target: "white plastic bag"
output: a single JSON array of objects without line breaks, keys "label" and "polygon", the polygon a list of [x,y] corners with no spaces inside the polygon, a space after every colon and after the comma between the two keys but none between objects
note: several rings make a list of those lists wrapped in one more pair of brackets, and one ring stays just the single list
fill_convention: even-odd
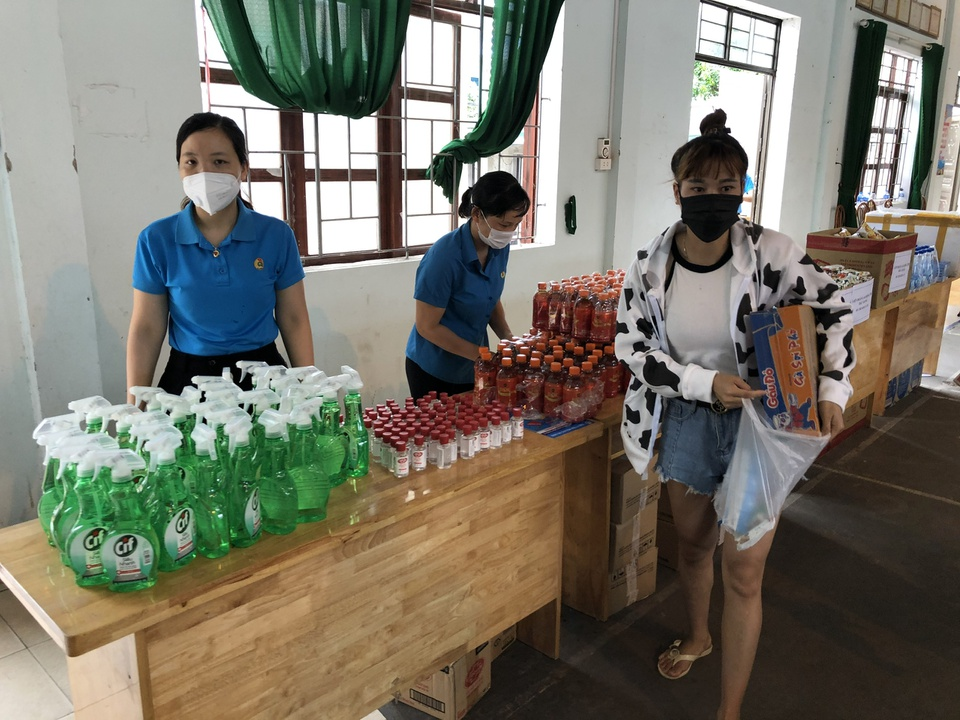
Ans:
[{"label": "white plastic bag", "polygon": [[789,494],[829,441],[829,436],[812,436],[771,428],[761,417],[753,401],[745,400],[735,448],[728,470],[714,499],[714,505],[722,527],[732,534],[739,550],[749,548],[774,527],[778,516]]}]

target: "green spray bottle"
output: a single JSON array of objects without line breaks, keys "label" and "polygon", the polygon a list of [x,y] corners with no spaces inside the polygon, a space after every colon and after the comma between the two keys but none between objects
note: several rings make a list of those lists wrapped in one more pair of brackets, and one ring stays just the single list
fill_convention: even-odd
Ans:
[{"label": "green spray bottle", "polygon": [[116,463],[125,462],[127,467],[144,466],[144,460],[131,450],[119,449],[117,450],[91,451],[88,455],[95,464],[94,476],[79,472],[76,487],[80,508],[76,524],[66,539],[66,550],[69,566],[74,570],[76,583],[82,587],[108,584],[111,580],[104,570],[102,554],[103,542],[109,530],[115,524],[115,508],[100,482],[100,474],[105,474],[110,480],[112,488],[112,470]]},{"label": "green spray bottle", "polygon": [[68,409],[83,415],[86,423],[85,430],[89,433],[97,433],[103,431],[103,416],[102,409],[110,407],[111,403],[101,396],[92,396],[90,397],[74,400],[67,404]]},{"label": "green spray bottle", "polygon": [[128,592],[152,587],[156,582],[158,570],[158,539],[148,516],[141,506],[139,494],[134,484],[131,469],[123,458],[113,462],[111,470],[112,487],[110,493],[110,498],[115,514],[113,525],[109,528],[101,547],[102,560],[104,572],[109,579],[108,589],[117,592]]},{"label": "green spray bottle", "polygon": [[182,443],[176,452],[176,461],[181,473],[182,480],[189,494],[193,494],[194,486],[195,449],[191,435],[195,422],[195,415],[192,411],[190,403],[181,396],[164,393],[157,397],[163,409],[168,415],[175,428],[181,432]]},{"label": "green spray bottle", "polygon": [[159,501],[155,475],[149,470],[156,467],[151,458],[149,448],[147,444],[150,439],[166,432],[179,434],[167,415],[157,410],[142,414],[139,419],[155,412],[159,412],[162,417],[154,420],[134,423],[130,433],[135,438],[137,453],[143,457],[147,465],[148,471],[136,470],[133,474],[133,480],[140,495],[142,508],[147,512],[149,518],[153,518]]},{"label": "green spray bottle", "polygon": [[317,453],[318,461],[333,487],[339,486],[346,480],[347,448],[346,438],[340,428],[340,408],[338,400],[338,391],[335,385],[328,384],[323,393],[323,403],[321,407],[321,415],[320,428],[317,439]]},{"label": "green spray bottle", "polygon": [[241,391],[237,397],[237,401],[245,412],[249,412],[252,405],[252,420],[253,424],[251,441],[254,445],[257,452],[261,449],[264,436],[264,426],[258,422],[260,415],[266,410],[276,408],[280,402],[280,396],[271,389],[256,389],[248,391]]},{"label": "green spray bottle", "polygon": [[116,438],[121,448],[126,449],[133,449],[136,445],[131,437],[130,430],[134,421],[135,417],[141,413],[140,409],[133,405],[127,403],[118,405],[110,417],[115,422],[116,434]]},{"label": "green spray bottle", "polygon": [[38,517],[48,542],[52,547],[53,543],[50,533],[50,518],[56,505],[62,500],[63,490],[56,478],[60,462],[51,462],[50,448],[60,439],[70,435],[79,436],[82,432],[80,428],[81,416],[75,412],[45,419],[34,429],[32,436],[39,446],[44,448],[43,473],[40,498],[38,502]]},{"label": "green spray bottle", "polygon": [[230,532],[228,514],[228,497],[225,475],[217,458],[217,431],[205,424],[198,423],[191,433],[196,452],[194,501],[197,535],[196,539],[198,552],[208,558],[217,558],[227,554],[230,547]]},{"label": "green spray bottle", "polygon": [[344,400],[344,421],[343,426],[347,439],[347,476],[351,478],[358,478],[363,477],[369,472],[369,435],[363,421],[361,391],[363,387],[363,383],[357,371],[347,365],[341,366],[341,372],[346,378],[344,385],[346,392]]},{"label": "green spray bottle", "polygon": [[229,439],[230,469],[228,488],[229,492],[229,513],[231,544],[236,547],[246,547],[256,543],[262,533],[259,479],[256,472],[254,448],[250,440],[252,425],[250,417],[237,408],[241,414],[226,424],[225,431]]},{"label": "green spray bottle", "polygon": [[262,446],[258,454],[259,464],[260,492],[264,530],[275,535],[289,534],[295,530],[298,522],[298,502],[297,489],[294,479],[288,472],[289,442],[287,431],[287,417],[274,410],[268,409],[261,412],[258,420],[264,431]]},{"label": "green spray bottle", "polygon": [[[240,371],[239,383],[242,383],[248,374],[252,374],[255,369],[268,367],[268,363],[264,361],[240,360],[235,363],[235,365]],[[229,369],[225,369],[225,373],[229,374]]]},{"label": "green spray bottle", "polygon": [[303,523],[323,520],[326,516],[326,508],[331,488],[330,480],[324,473],[318,461],[316,449],[316,437],[311,409],[311,404],[319,405],[320,400],[313,400],[298,406],[290,413],[288,429],[290,437],[290,460],[289,471],[297,488],[298,506],[298,522]]},{"label": "green spray bottle", "polygon": [[[119,449],[115,439],[101,433],[85,434],[86,438],[71,438],[61,441],[52,451],[59,461],[58,479],[63,489],[63,498],[51,514],[50,528],[54,546],[61,552],[61,558],[66,564],[65,541],[75,522],[79,511],[79,506],[75,488],[78,464],[85,454],[91,450],[104,449]],[[93,474],[95,470],[91,467],[89,473]]]},{"label": "green spray bottle", "polygon": [[205,401],[192,404],[191,409],[197,419],[199,425],[202,420],[217,433],[216,450],[218,461],[225,470],[228,468],[228,439],[223,429],[228,417],[237,406],[220,401]]},{"label": "green spray bottle", "polygon": [[182,443],[180,432],[172,428],[152,435],[145,445],[150,454],[150,468],[147,475],[156,491],[157,502],[151,518],[159,543],[159,571],[171,572],[190,563],[196,557],[194,512],[176,458],[176,451]]},{"label": "green spray bottle", "polygon": [[153,411],[162,409],[156,398],[157,395],[164,392],[162,388],[150,386],[132,386],[128,388],[129,394],[133,395],[135,400],[134,404],[139,408],[142,404],[145,411]]}]

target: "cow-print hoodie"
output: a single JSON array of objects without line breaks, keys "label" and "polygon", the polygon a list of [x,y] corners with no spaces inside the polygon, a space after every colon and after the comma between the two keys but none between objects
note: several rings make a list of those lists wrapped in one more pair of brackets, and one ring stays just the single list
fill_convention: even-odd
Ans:
[{"label": "cow-print hoodie", "polygon": [[[733,269],[731,294],[731,336],[735,349],[740,376],[756,387],[758,374],[752,338],[745,321],[750,312],[771,307],[802,303],[811,306],[815,314],[820,365],[818,399],[835,402],[843,409],[853,392],[848,376],[855,365],[851,308],[841,298],[838,286],[786,235],[740,221],[730,229]],[[625,397],[621,432],[626,453],[633,466],[642,472],[647,466],[658,430],[662,399],[680,396],[688,400],[713,401],[712,383],[716,372],[691,363],[683,365],[671,357],[663,319],[664,283],[674,235],[685,227],[679,221],[653,240],[648,248],[639,251],[625,278],[617,315],[616,355],[626,363],[633,375]]]}]

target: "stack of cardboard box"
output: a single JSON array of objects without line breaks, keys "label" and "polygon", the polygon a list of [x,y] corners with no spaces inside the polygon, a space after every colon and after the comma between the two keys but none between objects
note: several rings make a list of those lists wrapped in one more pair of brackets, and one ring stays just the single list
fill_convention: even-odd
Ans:
[{"label": "stack of cardboard box", "polygon": [[610,538],[608,614],[612,614],[653,593],[656,588],[657,546],[657,510],[660,493],[660,483],[652,470],[655,458],[651,462],[646,473],[638,473],[624,456],[613,461],[611,472],[611,521]]}]

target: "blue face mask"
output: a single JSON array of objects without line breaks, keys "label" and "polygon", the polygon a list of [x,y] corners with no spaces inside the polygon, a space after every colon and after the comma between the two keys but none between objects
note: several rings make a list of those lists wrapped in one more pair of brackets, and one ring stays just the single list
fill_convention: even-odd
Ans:
[{"label": "blue face mask", "polygon": [[742,202],[742,195],[716,194],[701,194],[688,197],[680,197],[681,219],[694,235],[704,243],[712,243],[724,235],[739,219],[739,208]]}]

